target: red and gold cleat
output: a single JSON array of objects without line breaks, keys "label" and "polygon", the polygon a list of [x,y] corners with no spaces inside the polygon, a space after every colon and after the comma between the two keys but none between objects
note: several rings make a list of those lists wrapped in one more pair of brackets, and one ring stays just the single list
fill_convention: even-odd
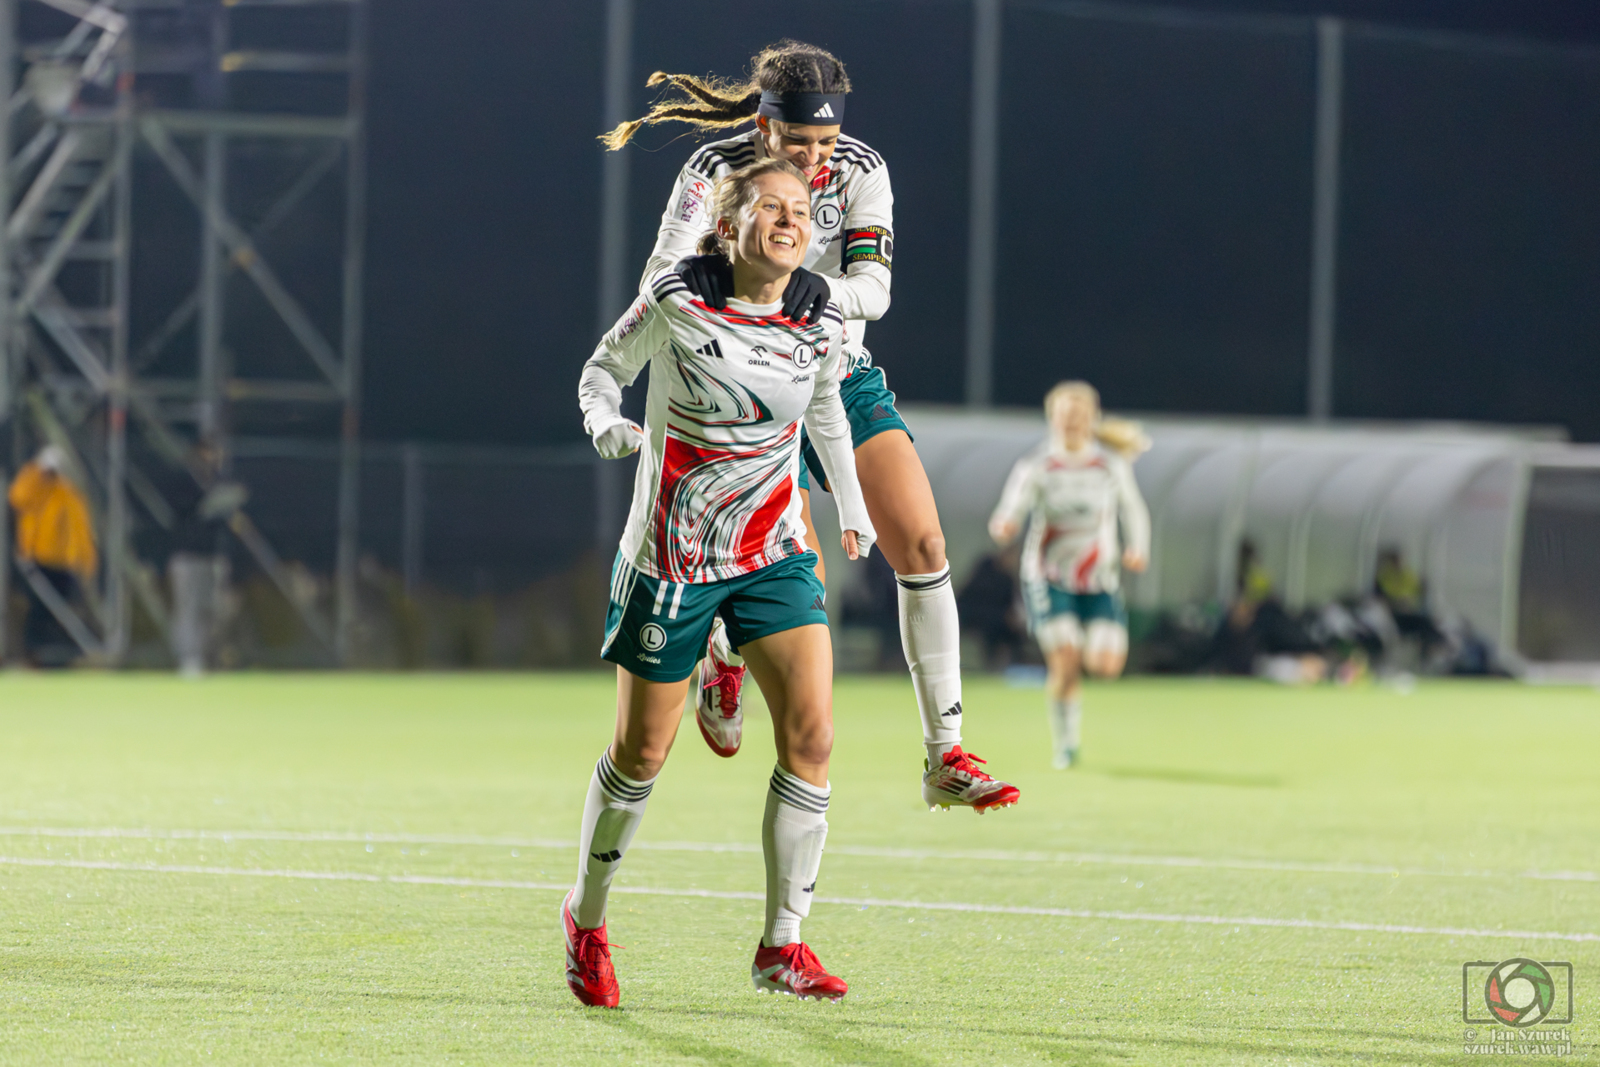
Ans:
[{"label": "red and gold cleat", "polygon": [[783,993],[799,997],[838,1002],[848,993],[848,985],[844,980],[827,972],[810,948],[804,942],[796,942],[773,949],[759,944],[752,968],[752,981],[757,989],[769,993]]},{"label": "red and gold cleat", "polygon": [[986,761],[963,751],[957,744],[944,757],[940,767],[926,769],[922,786],[922,795],[930,810],[937,808],[948,809],[952,806],[969,807],[981,814],[989,810],[1012,806],[1020,800],[1020,790],[1011,784],[995,779],[978,767]]},{"label": "red and gold cleat", "polygon": [[617,1007],[619,1002],[619,990],[615,977],[605,925],[590,930],[577,926],[568,906],[571,896],[570,891],[560,907],[566,950],[566,971],[569,987],[580,1002],[588,1006]]}]

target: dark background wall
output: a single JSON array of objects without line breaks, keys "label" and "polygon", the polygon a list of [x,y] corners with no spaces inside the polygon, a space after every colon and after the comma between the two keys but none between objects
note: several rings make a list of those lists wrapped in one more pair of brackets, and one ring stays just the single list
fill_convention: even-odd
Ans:
[{"label": "dark background wall", "polygon": [[[1347,45],[1336,399],[1341,416],[1562,422],[1579,438],[1600,440],[1600,208],[1600,125],[1600,16],[1591,5],[1421,2],[1193,2],[1168,8],[1227,15],[1224,22],[1118,16],[1119,4],[1098,9],[1019,1],[1006,4],[996,399],[1032,405],[1051,382],[1070,374],[1099,382],[1109,405],[1155,411],[1292,415],[1304,410],[1314,43],[1307,22],[1239,17],[1339,14],[1407,28],[1515,36],[1426,42],[1357,25]],[[470,12],[441,0],[373,0],[367,431],[372,437],[539,444],[578,438],[575,378],[595,339],[603,3],[476,0]],[[964,338],[970,4],[938,1],[818,0],[802,9],[714,0],[638,0],[632,109],[648,103],[643,81],[652,69],[738,74],[758,47],[786,34],[827,46],[845,58],[856,86],[846,127],[888,158],[897,197],[895,305],[869,339],[901,398],[959,402]],[[631,147],[630,255],[641,268],[673,177],[696,141],[658,128]]]}]

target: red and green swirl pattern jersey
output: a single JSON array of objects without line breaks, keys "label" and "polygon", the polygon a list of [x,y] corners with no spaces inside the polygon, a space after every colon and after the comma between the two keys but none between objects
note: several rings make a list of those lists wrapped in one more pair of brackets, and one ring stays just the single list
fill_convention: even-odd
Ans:
[{"label": "red and green swirl pattern jersey", "polygon": [[806,551],[798,482],[801,419],[820,416],[849,433],[838,391],[838,364],[843,352],[844,322],[831,303],[819,324],[800,326],[781,314],[781,305],[753,305],[731,299],[723,312],[707,306],[671,271],[660,274],[605,337],[587,364],[582,399],[586,412],[599,402],[588,368],[601,368],[618,386],[631,384],[648,362],[650,369],[645,433],[621,553],[639,570],[653,577],[694,584],[734,578]]}]

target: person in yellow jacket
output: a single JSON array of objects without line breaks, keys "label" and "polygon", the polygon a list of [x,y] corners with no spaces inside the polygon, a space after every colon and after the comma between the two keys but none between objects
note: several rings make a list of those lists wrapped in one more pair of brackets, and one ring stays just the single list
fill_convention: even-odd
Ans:
[{"label": "person in yellow jacket", "polygon": [[[65,454],[58,446],[48,445],[22,467],[10,485],[8,498],[15,520],[15,553],[19,561],[33,566],[66,602],[76,596],[79,582],[90,580],[98,569],[98,558],[88,508],[81,491],[64,476]],[[24,583],[30,599],[23,641],[31,660],[39,665],[65,665],[77,656],[78,648],[32,586]]]}]

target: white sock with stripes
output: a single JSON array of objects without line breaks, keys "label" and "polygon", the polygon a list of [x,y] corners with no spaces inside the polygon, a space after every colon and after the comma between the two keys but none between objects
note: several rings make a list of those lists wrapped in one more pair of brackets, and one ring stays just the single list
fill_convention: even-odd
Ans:
[{"label": "white sock with stripes", "polygon": [[1066,749],[1077,750],[1081,743],[1081,723],[1082,713],[1081,700],[1076,697],[1066,702],[1064,722],[1063,743]]},{"label": "white sock with stripes", "polygon": [[582,928],[596,928],[604,923],[609,886],[641,822],[654,781],[638,782],[620,773],[612,762],[608,747],[596,764],[587,793],[580,833],[580,861],[578,877],[570,905],[574,920]]},{"label": "white sock with stripes", "polygon": [[939,767],[945,753],[960,742],[962,717],[960,661],[960,626],[948,564],[935,574],[896,575],[902,644],[923,722],[925,743],[930,767]]},{"label": "white sock with stripes", "polygon": [[1056,753],[1079,749],[1082,708],[1080,698],[1063,699],[1051,697],[1048,701],[1052,737]]},{"label": "white sock with stripes", "polygon": [[766,919],[762,943],[769,947],[780,947],[800,940],[800,922],[808,915],[828,827],[825,816],[832,787],[818,788],[776,766],[770,782],[764,817],[762,835],[766,872]]}]

